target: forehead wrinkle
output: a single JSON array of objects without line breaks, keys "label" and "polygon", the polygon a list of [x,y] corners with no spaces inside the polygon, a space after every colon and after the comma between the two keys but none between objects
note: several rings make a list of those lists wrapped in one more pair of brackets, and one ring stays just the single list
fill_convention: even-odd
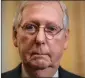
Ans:
[{"label": "forehead wrinkle", "polygon": [[23,9],[23,10],[28,6],[30,8],[39,8],[40,5],[40,8],[46,7],[46,6],[54,8],[58,13],[59,10],[59,14],[62,15],[63,15],[63,11],[61,6],[59,2],[59,1],[25,1],[24,4],[26,2],[26,4]]},{"label": "forehead wrinkle", "polygon": [[[37,10],[39,10],[40,9],[43,12],[43,10],[44,8],[51,9],[55,11],[55,13],[57,13],[58,18],[59,16],[62,17],[61,19],[63,19],[63,13],[61,7],[60,7],[59,1],[56,1],[56,4],[55,1],[51,1],[51,2],[47,1],[45,2],[45,1],[41,1],[39,2],[39,1],[31,1],[31,3],[28,1],[29,3],[24,8],[23,12],[27,14],[27,12],[28,12],[28,16],[30,12],[32,14],[34,12],[34,13],[37,12]],[[45,9],[47,13],[46,14],[50,12],[48,12],[49,10],[48,11]],[[24,20],[24,23],[26,20]],[[26,11],[28,11],[26,12]],[[25,15],[27,17],[27,16]],[[51,6],[52,5],[52,6]],[[42,10],[41,9],[42,9]],[[53,12],[53,11],[52,12]]]}]

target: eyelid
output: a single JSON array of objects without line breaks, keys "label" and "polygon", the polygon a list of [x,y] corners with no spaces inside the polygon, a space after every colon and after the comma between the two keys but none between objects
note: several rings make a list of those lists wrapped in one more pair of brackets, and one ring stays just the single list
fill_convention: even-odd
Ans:
[{"label": "eyelid", "polygon": [[47,28],[51,27],[55,29],[59,27],[58,26],[50,25],[48,26],[47,27]]},{"label": "eyelid", "polygon": [[36,26],[34,27],[38,27],[35,23],[29,22],[30,23],[25,23],[25,24],[21,26],[23,28],[27,26],[28,25],[32,25],[32,24]]},{"label": "eyelid", "polygon": [[59,26],[55,23],[49,22],[45,25],[48,26],[50,25],[55,26]]}]

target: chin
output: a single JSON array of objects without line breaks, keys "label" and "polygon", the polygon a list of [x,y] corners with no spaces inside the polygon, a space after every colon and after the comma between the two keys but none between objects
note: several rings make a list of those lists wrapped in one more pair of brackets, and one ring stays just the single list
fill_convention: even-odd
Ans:
[{"label": "chin", "polygon": [[42,70],[48,68],[50,65],[50,63],[46,61],[42,60],[33,60],[29,62],[28,63],[31,68],[35,69],[39,70],[37,69]]},{"label": "chin", "polygon": [[32,56],[29,60],[27,59],[26,58],[27,62],[25,63],[29,64],[27,65],[34,69],[45,69],[49,67],[49,65],[50,67],[52,63],[49,57],[45,55],[36,55]]}]

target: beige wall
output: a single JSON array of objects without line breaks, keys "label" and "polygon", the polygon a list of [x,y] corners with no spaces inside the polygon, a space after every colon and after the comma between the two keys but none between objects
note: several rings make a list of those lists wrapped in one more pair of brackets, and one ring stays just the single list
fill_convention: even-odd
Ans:
[{"label": "beige wall", "polygon": [[[64,1],[64,2],[67,6],[68,7],[68,11],[70,19],[70,35],[69,46],[67,50],[66,50],[61,63],[62,67],[69,71],[82,76],[85,76],[85,40],[84,42],[85,38],[85,2],[83,1]],[[19,2],[20,1],[2,1],[2,72],[9,70],[13,68],[17,65],[18,65],[20,61],[18,53],[18,50],[13,46],[12,37],[12,32],[11,34],[12,30],[13,18],[15,14],[16,9]]]}]

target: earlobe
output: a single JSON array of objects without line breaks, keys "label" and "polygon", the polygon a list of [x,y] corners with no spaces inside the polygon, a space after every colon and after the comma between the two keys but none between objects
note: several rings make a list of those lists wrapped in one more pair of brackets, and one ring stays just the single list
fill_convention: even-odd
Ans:
[{"label": "earlobe", "polygon": [[14,46],[17,47],[19,47],[17,45],[17,41],[15,40],[13,40]]},{"label": "earlobe", "polygon": [[16,32],[15,27],[13,27],[13,34],[12,35],[14,46],[17,47],[17,30]]},{"label": "earlobe", "polygon": [[66,41],[64,45],[64,49],[65,51],[68,47],[68,41]]},{"label": "earlobe", "polygon": [[65,38],[64,49],[65,51],[68,47],[68,43],[69,37],[69,30],[70,29],[66,30],[65,34]]}]

